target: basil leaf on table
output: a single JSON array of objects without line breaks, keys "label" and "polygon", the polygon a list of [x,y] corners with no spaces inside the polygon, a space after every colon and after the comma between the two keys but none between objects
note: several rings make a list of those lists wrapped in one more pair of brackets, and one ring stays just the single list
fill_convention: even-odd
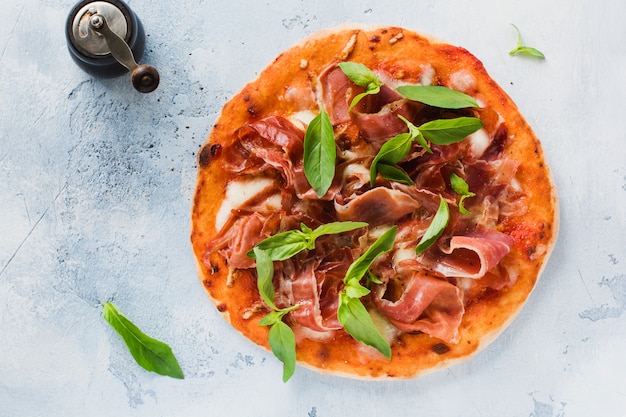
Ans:
[{"label": "basil leaf on table", "polygon": [[318,197],[324,196],[330,187],[334,178],[335,172],[336,150],[333,127],[325,110],[322,107],[319,114],[313,118],[306,130],[304,140],[304,147],[303,164],[305,176],[312,187],[316,192]]},{"label": "basil leaf on table", "polygon": [[535,48],[526,46],[523,43],[520,31],[515,24],[511,24],[517,32],[517,45],[514,49],[509,52],[509,55],[525,55],[534,57],[542,59],[545,59],[545,55],[542,52]]},{"label": "basil leaf on table", "polygon": [[398,87],[397,90],[401,95],[410,100],[420,102],[435,107],[447,109],[460,109],[465,108],[478,107],[478,104],[474,98],[462,92],[441,86],[406,85]]},{"label": "basil leaf on table", "polygon": [[467,183],[460,177],[456,173],[451,173],[450,180],[451,186],[455,192],[461,196],[458,205],[460,212],[464,214],[471,214],[463,205],[463,201],[467,198],[475,196],[475,193],[469,191],[469,187]]},{"label": "basil leaf on table", "polygon": [[442,234],[445,228],[448,224],[450,217],[448,204],[440,194],[440,205],[431,223],[422,237],[416,248],[416,253],[419,255],[428,249]]},{"label": "basil leaf on table", "polygon": [[378,94],[382,85],[377,75],[366,66],[364,64],[352,62],[343,62],[338,64],[340,68],[349,79],[356,84],[366,89],[364,92],[355,96],[348,108],[350,110],[357,105],[360,100],[364,97],[371,94]]},{"label": "basil leaf on table", "polygon": [[473,117],[459,117],[451,119],[440,119],[427,122],[419,126],[419,131],[432,143],[439,145],[447,145],[459,142],[466,138],[469,135],[481,129],[483,125],[480,119]]},{"label": "basil leaf on table", "polygon": [[103,303],[103,317],[122,338],[136,362],[146,370],[174,378],[180,379],[184,379],[183,373],[171,349],[168,345],[145,334],[118,310],[116,306],[110,302]]}]

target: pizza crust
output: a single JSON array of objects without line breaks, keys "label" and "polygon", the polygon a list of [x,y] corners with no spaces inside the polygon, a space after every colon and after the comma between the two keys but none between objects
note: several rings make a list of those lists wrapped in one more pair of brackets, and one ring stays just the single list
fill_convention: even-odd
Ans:
[{"label": "pizza crust", "polygon": [[298,364],[326,373],[364,379],[411,378],[467,360],[494,340],[515,318],[533,289],[550,255],[558,233],[558,206],[555,188],[540,143],[512,100],[487,73],[481,62],[465,49],[447,44],[435,38],[397,27],[363,26],[349,24],[318,32],[282,53],[264,70],[225,105],[198,157],[198,179],[193,202],[191,240],[203,284],[217,309],[232,326],[253,342],[268,349],[268,328],[257,324],[267,312],[258,294],[254,269],[238,270],[231,274],[224,258],[215,253],[206,254],[207,243],[216,235],[215,222],[230,177],[220,166],[221,151],[233,142],[235,130],[249,122],[273,115],[318,111],[315,80],[320,70],[333,63],[350,60],[384,71],[407,83],[419,83],[426,66],[433,67],[432,84],[448,85],[461,83],[467,94],[474,96],[483,107],[492,109],[507,123],[509,138],[503,153],[520,162],[517,178],[526,195],[526,214],[505,218],[497,227],[515,238],[515,243],[505,262],[517,268],[517,281],[509,287],[473,295],[466,305],[458,343],[445,343],[426,334],[402,334],[392,346],[392,359],[388,360],[375,350],[356,341],[343,331],[312,338],[299,338],[297,345]]}]

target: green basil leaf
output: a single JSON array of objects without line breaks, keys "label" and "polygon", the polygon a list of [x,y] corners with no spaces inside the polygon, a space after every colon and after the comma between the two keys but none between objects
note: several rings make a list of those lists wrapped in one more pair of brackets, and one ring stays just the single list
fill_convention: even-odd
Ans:
[{"label": "green basil leaf", "polygon": [[348,333],[356,340],[370,346],[375,348],[387,358],[391,359],[391,348],[387,340],[383,337],[374,324],[370,315],[360,300],[360,299],[347,296],[345,292],[341,291],[339,295],[339,306],[337,314],[340,323]]},{"label": "green basil leaf", "polygon": [[[289,230],[269,237],[257,244],[255,247],[267,253],[270,259],[276,261],[280,261],[288,259],[307,248],[309,243],[308,239],[308,235],[299,230]],[[251,258],[255,258],[254,248],[246,254]]]},{"label": "green basil leaf", "polygon": [[368,271],[366,275],[367,281],[367,287],[370,288],[372,284],[383,284],[383,282],[375,275],[370,271],[368,269]]},{"label": "green basil leaf", "polygon": [[354,230],[368,226],[368,223],[362,222],[344,221],[342,222],[336,222],[324,224],[320,226],[314,230],[310,232],[311,239],[314,240],[318,237],[323,235],[334,234],[339,234],[345,232]]},{"label": "green basil leaf", "polygon": [[283,382],[287,382],[295,372],[296,360],[296,345],[294,333],[288,325],[281,321],[277,321],[271,326],[268,337],[270,347],[273,353],[279,360],[283,362]]},{"label": "green basil leaf", "polygon": [[440,194],[440,205],[431,223],[422,237],[416,248],[416,253],[419,255],[429,248],[442,234],[450,219],[448,204]]},{"label": "green basil leaf", "polygon": [[475,196],[475,193],[469,191],[469,187],[467,183],[460,177],[454,173],[451,173],[450,180],[451,186],[455,192],[459,194],[461,197],[458,204],[459,211],[464,214],[472,214],[463,206],[463,202],[466,198]]},{"label": "green basil leaf", "polygon": [[278,322],[282,320],[283,315],[281,311],[272,311],[266,315],[260,320],[258,324],[261,326],[271,326]]},{"label": "green basil leaf", "polygon": [[303,163],[305,176],[312,187],[316,192],[318,197],[324,196],[330,187],[334,178],[335,173],[336,149],[333,128],[328,115],[322,107],[319,114],[310,122],[305,133]]},{"label": "green basil leaf", "polygon": [[409,134],[411,135],[412,140],[417,141],[419,145],[423,147],[428,153],[433,153],[421,132],[418,130],[420,129],[401,115],[397,115],[401,120],[405,122],[409,130]]},{"label": "green basil leaf", "polygon": [[352,62],[348,61],[339,63],[338,65],[347,77],[353,82],[359,86],[366,87],[371,84],[380,84],[378,76],[370,69],[365,65],[361,63]]},{"label": "green basil leaf", "polygon": [[420,102],[430,106],[448,109],[458,109],[474,107],[478,107],[476,100],[470,96],[456,90],[441,86],[431,86],[407,85],[398,87],[397,90],[401,95],[410,100]]},{"label": "green basil leaf", "polygon": [[273,283],[274,267],[272,259],[268,253],[256,246],[253,249],[256,259],[257,283],[257,287],[260,295],[264,302],[271,308],[275,310],[277,309],[274,303],[275,291]]},{"label": "green basil leaf", "polygon": [[516,54],[531,56],[536,57],[541,59],[545,59],[545,55],[542,52],[535,48],[529,47],[524,45],[522,40],[521,33],[515,24],[511,24],[517,32],[517,45],[514,49],[509,52],[510,55],[518,55]]},{"label": "green basil leaf", "polygon": [[382,163],[377,163],[377,169],[381,176],[389,181],[393,181],[409,185],[415,184],[405,171],[395,166]]},{"label": "green basil leaf", "polygon": [[371,94],[378,94],[382,85],[377,75],[366,66],[364,64],[352,62],[343,62],[338,64],[341,69],[351,81],[358,85],[366,88],[365,92],[362,93],[355,96],[350,105],[348,110],[350,110],[357,105],[360,100],[364,97]]},{"label": "green basil leaf", "polygon": [[459,117],[452,119],[440,119],[427,122],[420,126],[419,129],[426,139],[435,144],[442,145],[447,145],[461,141],[471,134],[479,130],[483,125],[480,119],[473,117]]},{"label": "green basil leaf", "polygon": [[370,169],[370,184],[372,188],[375,183],[377,173],[379,172],[378,167],[379,162],[382,162],[391,165],[395,164],[405,158],[410,151],[413,140],[410,133],[402,133],[395,136],[383,144],[371,164]]},{"label": "green basil leaf", "polygon": [[148,336],[144,333],[118,310],[116,306],[110,302],[106,302],[103,306],[103,317],[123,339],[131,354],[137,363],[145,369],[166,376],[179,379],[184,379],[183,373],[170,347],[165,343]]},{"label": "green basil leaf", "polygon": [[360,298],[369,294],[371,290],[367,288],[360,284],[359,280],[355,279],[351,279],[345,286],[345,291],[347,296],[353,298]]},{"label": "green basil leaf", "polygon": [[535,48],[525,46],[521,46],[514,49],[509,52],[510,55],[524,55],[536,57],[541,59],[545,59],[545,55],[542,52]]},{"label": "green basil leaf", "polygon": [[430,147],[426,140],[421,132],[420,131],[415,140],[429,153],[432,154],[433,152]]},{"label": "green basil leaf", "polygon": [[398,227],[396,224],[384,233],[356,260],[349,267],[344,278],[344,283],[348,284],[352,280],[360,281],[376,258],[380,255],[390,250],[393,246]]},{"label": "green basil leaf", "polygon": [[302,223],[301,226],[302,231],[298,230],[291,230],[274,235],[267,238],[259,243],[251,250],[247,254],[247,256],[254,259],[256,258],[255,247],[266,253],[272,261],[282,261],[291,258],[303,250],[307,249],[312,250],[315,246],[315,240],[320,236],[328,234],[337,234],[368,226],[366,222],[336,222],[325,224],[313,230]]}]

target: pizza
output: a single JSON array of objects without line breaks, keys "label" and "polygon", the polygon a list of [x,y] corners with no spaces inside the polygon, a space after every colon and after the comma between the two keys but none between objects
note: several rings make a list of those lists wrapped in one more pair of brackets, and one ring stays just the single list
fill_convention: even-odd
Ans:
[{"label": "pizza", "polygon": [[249,340],[272,351],[284,364],[283,380],[290,378],[296,364],[326,373],[364,379],[410,378],[466,360],[488,345],[514,319],[536,284],[558,235],[557,194],[539,141],[510,97],[489,76],[482,63],[467,50],[400,27],[343,26],[318,32],[285,51],[227,102],[198,154],[198,173],[192,211],[191,240],[202,283],[220,314]]}]

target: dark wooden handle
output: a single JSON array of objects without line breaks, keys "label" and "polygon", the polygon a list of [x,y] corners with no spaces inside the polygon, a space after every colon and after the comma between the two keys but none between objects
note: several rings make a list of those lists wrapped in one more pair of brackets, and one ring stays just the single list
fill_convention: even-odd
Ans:
[{"label": "dark wooden handle", "polygon": [[143,93],[147,93],[151,92],[155,90],[159,84],[160,78],[159,74],[155,67],[146,64],[142,64],[137,66],[131,73],[131,82],[135,89]]}]

